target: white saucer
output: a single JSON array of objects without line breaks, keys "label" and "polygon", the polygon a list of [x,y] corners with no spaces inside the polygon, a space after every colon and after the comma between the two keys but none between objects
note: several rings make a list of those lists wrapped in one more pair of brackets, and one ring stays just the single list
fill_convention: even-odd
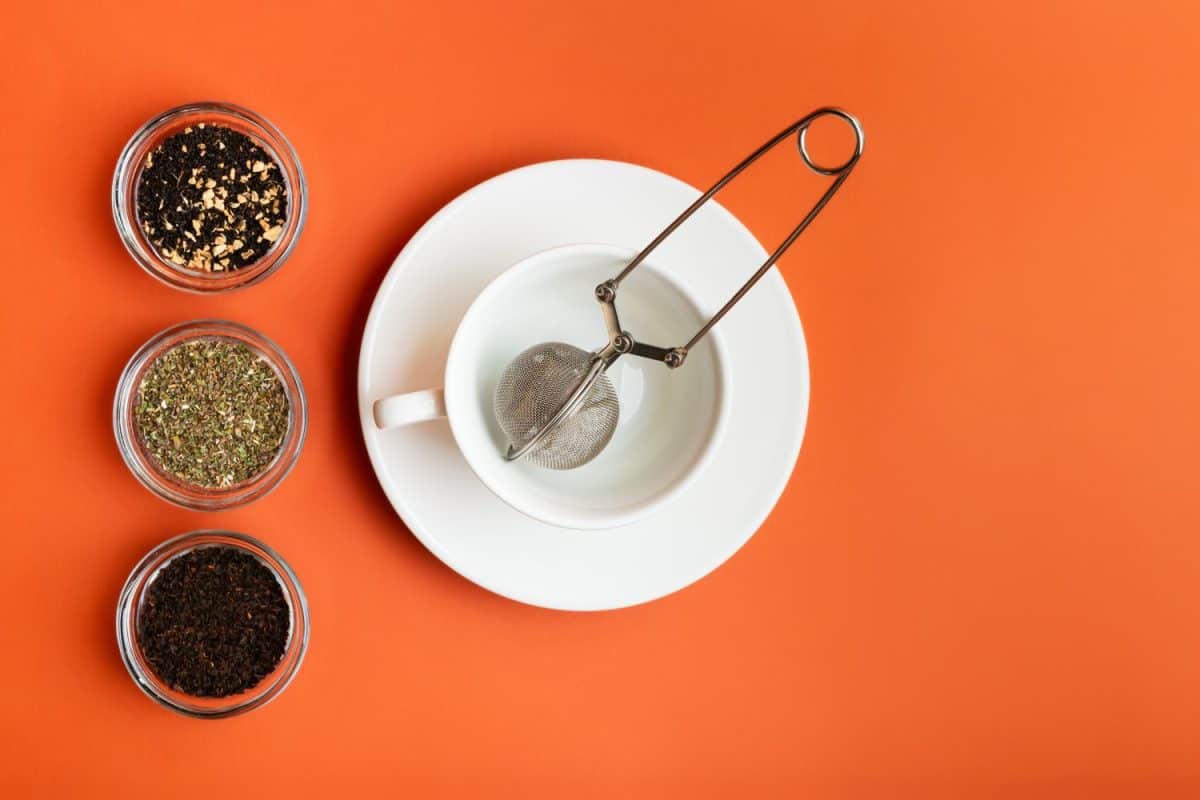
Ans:
[{"label": "white saucer", "polygon": [[[375,429],[372,402],[385,395],[440,386],[451,336],[472,299],[498,274],[524,256],[566,243],[603,242],[639,249],[700,194],[697,190],[669,176],[639,166],[600,160],[566,160],[533,165],[497,176],[464,193],[431,218],[402,250],[384,280],[368,317],[360,357],[358,387],[360,416],[369,457],[385,493],[413,534],[444,563],[476,584],[517,601],[563,610],[602,610],[650,601],[675,591],[710,573],[745,543],[772,510],[794,466],[804,432],[810,391],[807,353],[798,315],[782,277],[773,268],[721,323],[732,371],[732,408],[725,436],[705,472],[666,508],[641,521],[612,530],[576,531],[540,523],[512,509],[482,485],[458,450],[445,420],[385,431]],[[720,307],[767,254],[735,216],[711,202],[655,251],[655,263],[687,284],[709,311]],[[695,331],[679,331],[680,344]]]}]

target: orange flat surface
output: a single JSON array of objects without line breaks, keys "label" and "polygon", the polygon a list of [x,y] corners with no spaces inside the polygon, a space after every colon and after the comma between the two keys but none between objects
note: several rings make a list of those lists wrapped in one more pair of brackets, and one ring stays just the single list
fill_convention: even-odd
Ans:
[{"label": "orange flat surface", "polygon": [[[1200,511],[1194,454],[1200,449],[1199,248],[1200,8],[1189,2],[674,3],[602,3],[9,3],[0,30],[0,227],[3,231],[3,532],[0,554],[0,795],[20,796],[305,797],[540,797],[1072,798],[1200,796]],[[808,334],[814,387],[806,444],[783,500],[750,544],[704,581],[658,602],[618,612],[574,616],[523,606],[489,594],[453,574],[409,535],[377,487],[359,435],[354,392],[357,350],[370,299],[395,254],[429,214],[480,179],[549,158],[595,156],[638,162],[704,185],[762,140],[815,106],[834,103],[861,115],[868,150],[846,188],[782,264]],[[205,299],[169,290],[140,272],[118,242],[109,213],[110,172],[123,142],[142,121],[173,104],[212,97],[246,104],[277,122],[300,152],[311,186],[311,217],[294,259],[266,283],[237,295]],[[111,392],[124,361],[148,335],[174,322],[213,314],[247,322],[276,338],[296,361],[310,391],[312,433],[295,473],[266,501],[218,516],[183,511],[152,498],[124,469],[110,431]],[[234,720],[202,723],[170,714],[139,694],[117,658],[112,619],[118,589],[135,560],[166,536],[209,525],[243,530],[276,545],[302,576],[314,610],[312,648],[295,684],[269,708]],[[768,243],[781,237],[813,195],[794,158],[764,171],[726,202]]]}]

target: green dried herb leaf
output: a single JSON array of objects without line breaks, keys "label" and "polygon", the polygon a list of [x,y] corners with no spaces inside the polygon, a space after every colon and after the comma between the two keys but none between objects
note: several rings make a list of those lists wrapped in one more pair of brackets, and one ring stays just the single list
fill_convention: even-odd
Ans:
[{"label": "green dried herb leaf", "polygon": [[270,364],[244,344],[235,340],[215,337],[186,342],[169,349],[151,364],[142,380],[135,415],[138,432],[145,450],[163,471],[187,483],[206,488],[224,488],[249,480],[264,471],[275,460],[288,431],[290,406],[283,385]]}]

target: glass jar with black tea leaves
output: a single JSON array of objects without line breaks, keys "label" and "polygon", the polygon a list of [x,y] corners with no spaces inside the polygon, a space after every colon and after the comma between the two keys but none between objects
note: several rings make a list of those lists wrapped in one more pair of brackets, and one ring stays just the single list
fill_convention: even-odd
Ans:
[{"label": "glass jar with black tea leaves", "polygon": [[156,496],[186,508],[209,511],[227,509],[257,500],[276,488],[294,466],[304,443],[307,425],[307,403],[298,371],[280,347],[261,333],[238,323],[221,320],[198,320],[173,326],[152,337],[133,355],[120,376],[114,400],[113,423],[119,451],[134,476]]},{"label": "glass jar with black tea leaves", "polygon": [[263,280],[282,266],[297,244],[307,213],[307,187],[299,158],[283,133],[264,117],[248,109],[228,103],[204,102],[175,107],[157,115],[136,131],[119,156],[112,187],[112,212],[120,238],[135,261],[152,276],[175,288],[198,293],[222,292],[243,288]]},{"label": "glass jar with black tea leaves", "polygon": [[116,615],[116,632],[119,649],[127,670],[139,688],[158,703],[181,714],[201,718],[227,717],[259,708],[277,697],[294,679],[306,653],[310,627],[308,603],[296,574],[280,555],[265,544],[249,536],[229,531],[201,530],[169,539],[150,551],[133,569],[120,593]]}]

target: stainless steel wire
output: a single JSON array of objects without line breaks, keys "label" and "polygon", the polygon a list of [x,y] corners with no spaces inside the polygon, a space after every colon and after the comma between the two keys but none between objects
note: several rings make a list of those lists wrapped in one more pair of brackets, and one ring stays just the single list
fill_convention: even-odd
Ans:
[{"label": "stainless steel wire", "polygon": [[[494,395],[494,412],[511,443],[504,457],[512,461],[527,455],[534,463],[557,469],[571,469],[587,463],[602,451],[613,435],[619,418],[619,400],[605,371],[624,353],[660,361],[673,370],[683,365],[689,351],[749,292],[815,219],[848,178],[863,153],[864,132],[857,118],[838,108],[820,108],[787,127],[741,161],[656,236],[619,274],[594,288],[609,337],[608,343],[592,353],[560,342],[542,343],[520,353],[506,368]],[[621,327],[616,302],[620,283],[691,216],[758,159],[794,135],[804,164],[815,174],[835,178],[809,211],[750,277],[684,345],[664,348],[639,341]],[[831,167],[816,163],[808,153],[807,136],[811,123],[826,116],[840,119],[850,126],[855,138],[854,150],[844,163]]]}]

